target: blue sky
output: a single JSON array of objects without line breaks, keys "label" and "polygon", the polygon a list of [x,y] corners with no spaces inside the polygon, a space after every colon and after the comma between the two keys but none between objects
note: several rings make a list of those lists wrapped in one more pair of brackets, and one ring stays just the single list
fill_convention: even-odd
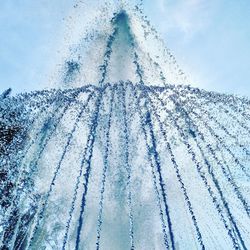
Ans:
[{"label": "blue sky", "polygon": [[[191,85],[221,92],[233,93],[250,97],[250,0],[154,0],[144,0],[144,9],[149,18],[177,59],[180,66],[189,77]],[[58,48],[63,39],[64,27],[63,19],[68,16],[75,1],[71,0],[2,0],[0,5],[0,91],[12,86],[14,92],[28,91],[43,88],[50,79],[53,70],[59,53]]]}]

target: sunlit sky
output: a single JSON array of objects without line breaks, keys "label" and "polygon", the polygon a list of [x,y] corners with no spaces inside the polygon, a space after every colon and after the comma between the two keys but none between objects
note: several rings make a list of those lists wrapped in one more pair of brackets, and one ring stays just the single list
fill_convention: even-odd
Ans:
[{"label": "sunlit sky", "polygon": [[[144,11],[160,34],[176,58],[179,64],[190,80],[189,84],[211,90],[242,95],[250,97],[250,0],[244,0],[144,0]],[[42,89],[48,82],[58,55],[58,45],[63,41],[64,25],[63,19],[68,16],[75,2],[71,0],[5,0],[0,2],[0,92],[9,87],[13,89],[14,93],[38,89]]]}]

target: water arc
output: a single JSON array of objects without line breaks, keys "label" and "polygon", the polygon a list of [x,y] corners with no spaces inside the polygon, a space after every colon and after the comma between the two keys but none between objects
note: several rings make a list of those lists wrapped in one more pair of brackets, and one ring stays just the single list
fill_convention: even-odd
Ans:
[{"label": "water arc", "polygon": [[[80,44],[64,63],[65,70],[61,79],[64,87],[27,93],[11,96],[11,88],[0,95],[0,192],[0,239],[1,249],[247,249],[250,245],[250,184],[249,180],[250,124],[250,103],[248,99],[199,89],[180,84],[171,84],[171,74],[177,78],[184,76],[170,52],[160,45],[153,29],[144,17],[128,9],[112,13],[103,33],[96,30],[90,38],[90,47]],[[156,43],[154,48],[146,45]],[[86,53],[80,57],[83,48]]]}]

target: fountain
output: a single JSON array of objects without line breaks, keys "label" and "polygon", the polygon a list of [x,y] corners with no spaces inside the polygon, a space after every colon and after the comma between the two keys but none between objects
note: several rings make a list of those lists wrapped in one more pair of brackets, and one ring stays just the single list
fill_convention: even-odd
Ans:
[{"label": "fountain", "polygon": [[194,88],[188,85],[170,84],[173,80],[185,82],[185,77],[170,52],[162,44],[157,34],[139,8],[131,10],[120,10],[109,19],[103,32],[95,31],[83,39],[88,45],[79,44],[65,62],[61,82],[61,88],[11,95],[11,90],[6,90],[0,97],[0,167],[1,194],[0,225],[1,249],[247,249],[250,245],[249,167],[250,145],[250,104],[248,99]]}]

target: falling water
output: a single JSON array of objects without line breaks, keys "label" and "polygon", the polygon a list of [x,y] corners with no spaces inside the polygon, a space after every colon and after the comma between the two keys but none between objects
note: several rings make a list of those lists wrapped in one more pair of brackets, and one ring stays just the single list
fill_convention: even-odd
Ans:
[{"label": "falling water", "polygon": [[1,183],[0,238],[1,249],[225,249],[247,249],[250,245],[250,187],[249,183],[250,137],[250,100],[230,95],[211,92],[176,83],[185,83],[186,79],[173,56],[163,44],[140,8],[121,9],[102,20],[104,25],[88,31],[78,44],[72,48],[60,71],[59,88],[11,96],[10,89],[0,95],[0,153],[0,179]]}]

